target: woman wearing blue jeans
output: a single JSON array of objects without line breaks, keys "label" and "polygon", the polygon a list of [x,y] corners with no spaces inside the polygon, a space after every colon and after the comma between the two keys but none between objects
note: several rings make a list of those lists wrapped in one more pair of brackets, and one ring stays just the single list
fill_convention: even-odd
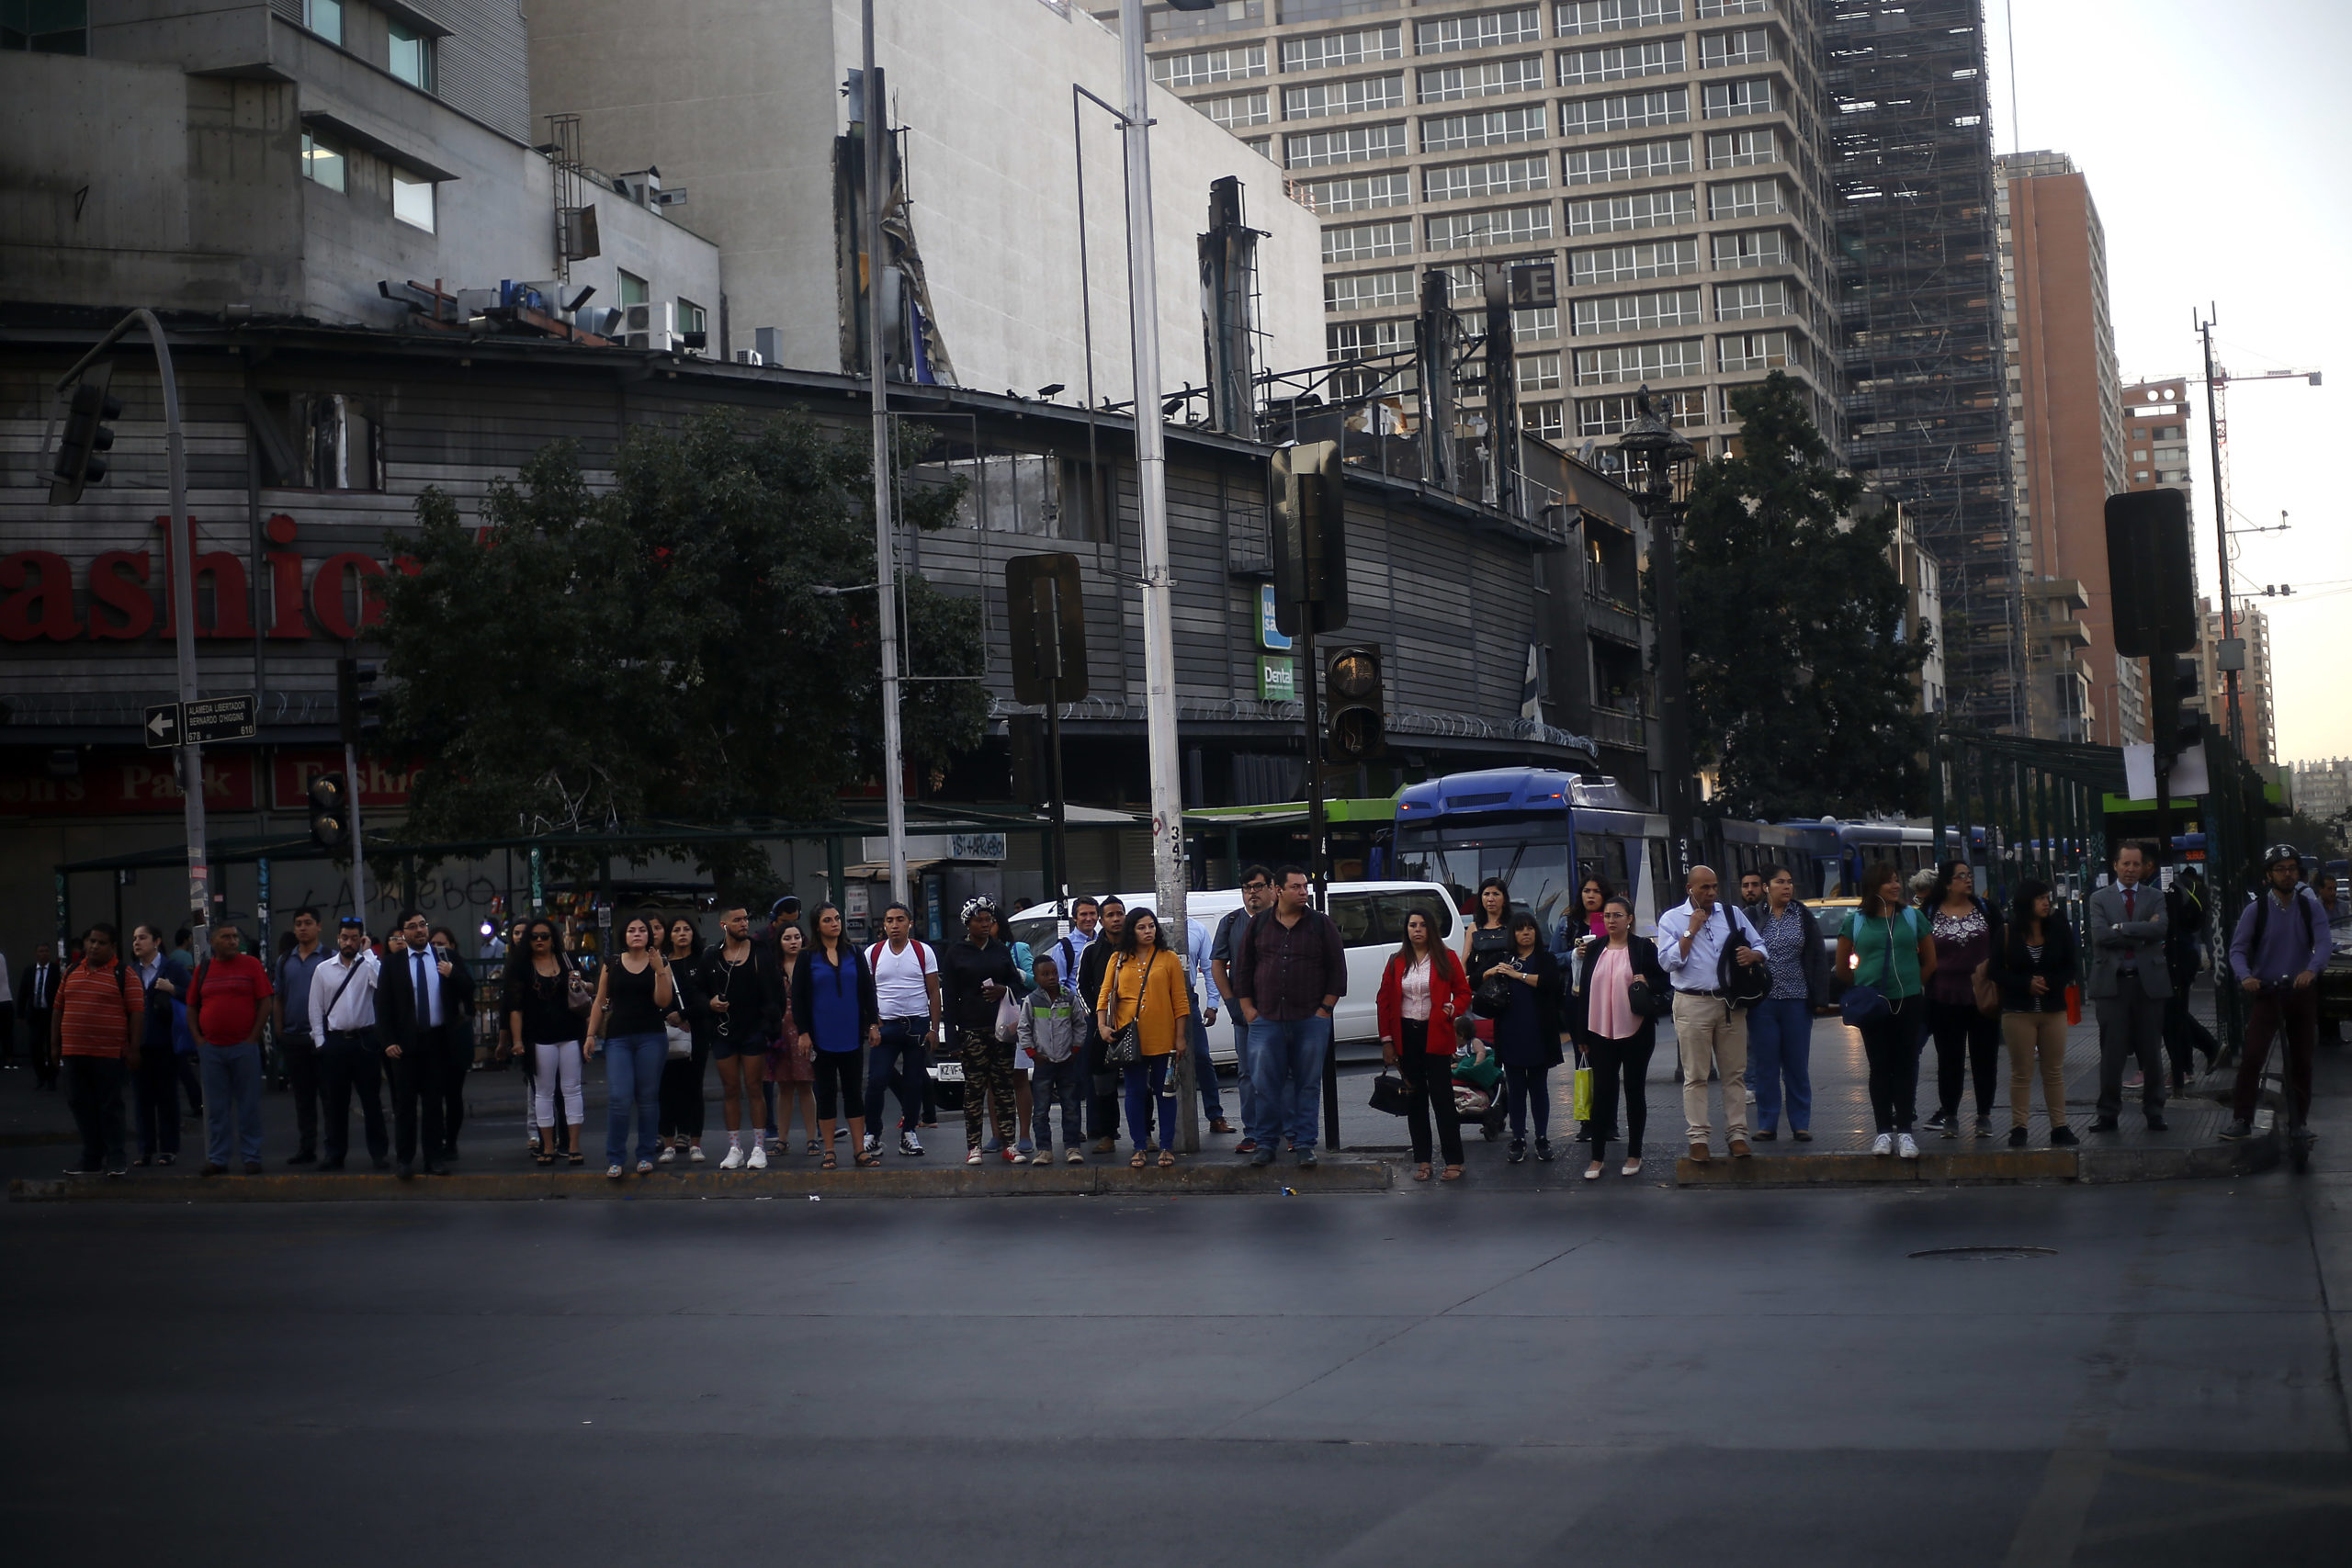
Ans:
[{"label": "woman wearing blue jeans", "polygon": [[624,1177],[631,1110],[636,1113],[639,1157],[635,1168],[640,1177],[653,1172],[660,1144],[660,1089],[668,1048],[664,1015],[672,1009],[676,990],[669,964],[654,946],[650,922],[638,917],[624,926],[622,952],[601,966],[584,1053],[593,1058],[602,1039],[606,1050],[608,1098],[607,1135],[608,1179]]},{"label": "woman wearing blue jeans", "polygon": [[1827,992],[1827,959],[1813,911],[1796,899],[1793,875],[1786,867],[1768,866],[1763,870],[1767,890],[1764,904],[1755,912],[1771,982],[1767,998],[1751,1006],[1748,1027],[1748,1081],[1757,1100],[1758,1141],[1776,1140],[1784,1103],[1793,1139],[1811,1142],[1809,1049],[1814,1010]]}]

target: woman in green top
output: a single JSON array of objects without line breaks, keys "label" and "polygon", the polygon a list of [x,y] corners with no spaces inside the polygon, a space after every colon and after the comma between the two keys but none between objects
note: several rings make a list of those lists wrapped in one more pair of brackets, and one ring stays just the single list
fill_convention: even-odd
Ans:
[{"label": "woman in green top", "polygon": [[1869,1090],[1876,1129],[1871,1153],[1917,1160],[1919,1151],[1913,1134],[1919,1055],[1924,1037],[1926,981],[1935,973],[1936,956],[1931,927],[1907,901],[1901,870],[1891,863],[1870,865],[1862,877],[1860,909],[1849,915],[1838,939],[1836,971],[1855,985],[1873,988],[1885,999],[1886,1007],[1858,1026],[1869,1065]]}]

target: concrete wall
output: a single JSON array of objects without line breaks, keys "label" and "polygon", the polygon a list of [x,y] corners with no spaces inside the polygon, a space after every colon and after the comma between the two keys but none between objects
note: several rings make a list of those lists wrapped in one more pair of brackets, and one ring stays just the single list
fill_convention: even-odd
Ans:
[{"label": "concrete wall", "polygon": [[[841,367],[831,145],[848,118],[838,85],[859,59],[858,6],[850,0],[718,0],[682,17],[606,0],[547,0],[533,9],[533,97],[540,113],[582,113],[589,162],[608,169],[658,164],[667,184],[687,186],[694,223],[720,243],[736,347],[759,325],[784,329],[786,364],[822,370]],[[943,337],[962,385],[1024,392],[1058,381],[1076,398],[1085,380],[1070,99],[1074,81],[1114,103],[1121,99],[1118,40],[1082,13],[1067,18],[1034,0],[962,0],[879,6],[877,56],[888,82],[893,124],[903,127],[914,226]],[[1153,147],[1162,375],[1170,389],[1204,377],[1195,237],[1205,226],[1209,182],[1227,174],[1243,178],[1251,223],[1271,234],[1261,244],[1266,362],[1286,369],[1322,359],[1319,239],[1314,215],[1283,196],[1281,173],[1166,92],[1154,87]],[[1088,106],[1082,125],[1098,395],[1129,395],[1120,139],[1102,111]]]}]

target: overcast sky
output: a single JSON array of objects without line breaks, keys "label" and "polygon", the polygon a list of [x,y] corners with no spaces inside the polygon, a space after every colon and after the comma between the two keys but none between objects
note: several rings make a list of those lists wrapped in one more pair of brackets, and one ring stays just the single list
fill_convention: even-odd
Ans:
[{"label": "overcast sky", "polygon": [[[2233,382],[2226,401],[2232,526],[2278,524],[2283,509],[2292,529],[2234,540],[2233,591],[2292,582],[2294,597],[2251,599],[2270,615],[2281,760],[2352,755],[2352,145],[2341,73],[2352,51],[2352,5],[2344,0],[2275,0],[2245,7],[2192,0],[1985,0],[1996,152],[2046,148],[2069,153],[2087,179],[2105,228],[2119,367],[2127,378],[2198,373],[2201,361],[2191,310],[2215,310],[2217,357],[2235,376],[2293,366],[2324,367],[2327,381]],[[2199,587],[2211,595],[2217,572],[2212,489],[2200,388],[2191,436]],[[2014,84],[2009,58],[2009,13],[2015,15]]]}]

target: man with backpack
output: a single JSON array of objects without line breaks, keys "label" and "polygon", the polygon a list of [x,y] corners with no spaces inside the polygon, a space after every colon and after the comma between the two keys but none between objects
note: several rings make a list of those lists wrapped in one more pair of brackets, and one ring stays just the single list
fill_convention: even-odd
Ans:
[{"label": "man with backpack", "polygon": [[880,1043],[868,1056],[865,1101],[869,1120],[864,1152],[879,1155],[882,1147],[882,1108],[886,1088],[895,1088],[900,1108],[899,1153],[908,1157],[924,1155],[918,1134],[928,1067],[927,1047],[938,1035],[941,1018],[941,985],[938,955],[928,944],[911,936],[911,911],[904,903],[891,902],[882,911],[883,938],[867,948],[867,963],[875,979],[879,1014]]},{"label": "man with backpack", "polygon": [[61,1063],[67,1097],[82,1143],[81,1158],[67,1176],[123,1176],[128,1163],[123,1091],[128,1073],[137,1066],[145,1017],[145,994],[140,979],[118,957],[115,928],[98,923],[86,932],[80,961],[65,973],[50,1013],[51,1057]]},{"label": "man with backpack", "polygon": [[2233,1097],[2233,1120],[2222,1136],[2234,1140],[2249,1136],[2264,1066],[2273,1038],[2284,1033],[2289,1137],[2307,1146],[2314,1138],[2308,1126],[2318,1020],[2318,978],[2330,958],[2328,915],[2314,893],[2301,883],[2301,855],[2291,844],[2272,847],[2265,854],[2266,890],[2240,916],[2229,949],[2230,975],[2252,1003]]}]

